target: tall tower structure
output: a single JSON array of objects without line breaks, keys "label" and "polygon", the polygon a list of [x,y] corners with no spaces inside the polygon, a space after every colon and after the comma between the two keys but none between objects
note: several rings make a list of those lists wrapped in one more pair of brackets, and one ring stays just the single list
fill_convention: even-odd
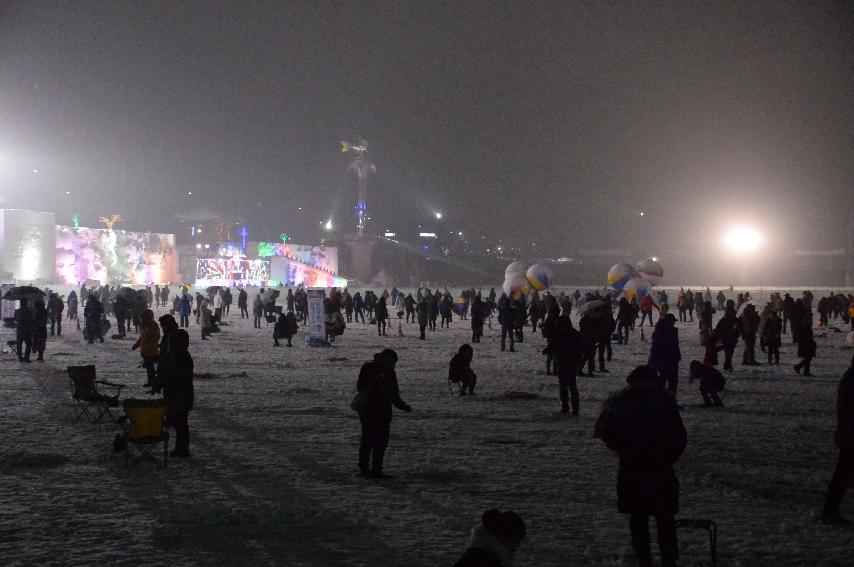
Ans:
[{"label": "tall tower structure", "polygon": [[362,235],[365,228],[367,217],[367,178],[369,173],[376,173],[376,167],[368,158],[368,144],[363,138],[359,143],[354,145],[346,141],[341,141],[342,152],[348,153],[352,156],[352,160],[348,166],[348,171],[352,171],[356,174],[358,183],[358,194],[355,206],[356,220],[356,227],[358,234]]}]

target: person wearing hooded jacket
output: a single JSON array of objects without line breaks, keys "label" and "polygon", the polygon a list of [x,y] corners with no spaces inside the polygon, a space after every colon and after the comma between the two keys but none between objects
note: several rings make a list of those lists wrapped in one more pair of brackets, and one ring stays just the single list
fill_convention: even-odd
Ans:
[{"label": "person wearing hooded jacket", "polygon": [[193,383],[194,361],[188,351],[190,340],[186,330],[178,328],[169,338],[169,355],[171,359],[171,371],[165,378],[164,385],[164,396],[168,404],[168,417],[169,423],[175,430],[175,448],[169,456],[183,458],[190,457],[189,445],[190,433],[188,421],[189,413],[194,407],[194,388]]},{"label": "person wearing hooded jacket", "polygon": [[472,333],[472,343],[480,343],[484,331],[485,307],[479,295],[477,295],[472,303],[470,317]]},{"label": "person wearing hooded jacket", "polygon": [[453,567],[512,567],[514,555],[520,546],[526,535],[526,525],[520,516],[512,511],[501,512],[495,508],[483,513],[480,520],[472,531],[470,541],[464,555],[455,563]]},{"label": "person wearing hooded jacket", "polygon": [[386,336],[386,322],[388,318],[388,312],[385,296],[380,297],[375,307],[375,316],[378,332],[378,336]]},{"label": "person wearing hooded jacket", "polygon": [[180,327],[184,328],[189,327],[189,320],[192,309],[192,302],[189,295],[185,294],[182,294],[179,303],[178,311],[180,322]]},{"label": "person wearing hooded jacket", "polygon": [[[556,367],[556,373],[558,377],[561,406],[560,414],[565,415],[570,414],[570,396],[571,398],[572,416],[578,416],[580,400],[577,385],[577,369],[584,356],[583,342],[580,333],[574,329],[569,316],[560,316],[555,319],[553,324],[549,322],[548,345],[542,353],[549,356]],[[542,331],[546,330],[545,324]]]},{"label": "person wearing hooded jacket", "polygon": [[734,306],[731,302],[726,307],[724,315],[717,323],[714,333],[723,346],[725,358],[723,370],[728,371],[733,371],[732,360],[735,348],[742,331],[742,322],[736,315]]},{"label": "person wearing hooded jacket", "polygon": [[618,511],[630,515],[630,528],[633,546],[641,567],[653,566],[649,533],[649,515],[656,518],[661,564],[665,567],[674,567],[678,559],[678,550],[674,515],[679,511],[679,485],[673,467],[687,446],[687,435],[674,397],[662,388],[656,371],[648,366],[638,366],[627,377],[628,387],[606,399],[595,427],[595,437],[602,439],[609,448],[618,453],[619,465],[617,479]]},{"label": "person wearing hooded jacket", "polygon": [[359,452],[359,462],[360,476],[378,479],[386,479],[391,477],[383,472],[384,456],[389,440],[393,406],[407,413],[412,411],[411,407],[401,399],[395,368],[398,357],[393,349],[386,349],[374,355],[372,361],[364,363],[360,370],[356,388],[361,395],[367,398],[366,406],[359,413],[361,428],[361,436]]},{"label": "person wearing hooded jacket", "polygon": [[147,309],[142,312],[141,317],[142,322],[141,333],[138,339],[130,349],[135,351],[138,347],[143,360],[143,366],[146,370],[147,376],[147,380],[144,386],[149,387],[154,383],[156,372],[155,365],[157,361],[158,355],[160,336],[160,330],[157,324],[154,320],[154,314],[151,309]]},{"label": "person wearing hooded jacket", "polygon": [[248,292],[244,289],[240,289],[238,293],[238,306],[240,313],[241,318],[249,318],[248,307]]}]

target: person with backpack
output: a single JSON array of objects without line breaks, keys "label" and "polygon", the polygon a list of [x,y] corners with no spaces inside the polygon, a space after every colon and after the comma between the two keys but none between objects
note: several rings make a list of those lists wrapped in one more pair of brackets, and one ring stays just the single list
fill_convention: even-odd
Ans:
[{"label": "person with backpack", "polygon": [[699,379],[699,390],[702,397],[704,406],[716,406],[720,407],[724,405],[718,394],[724,390],[726,382],[726,378],[715,368],[704,364],[699,361],[695,360],[690,363],[690,374],[689,383]]},{"label": "person with backpack", "polygon": [[455,563],[453,567],[512,567],[514,555],[520,546],[526,535],[526,525],[520,516],[512,511],[501,512],[496,509],[490,509],[483,513],[479,522],[473,529],[468,547],[462,557]]},{"label": "person with backpack", "polygon": [[471,368],[471,364],[473,357],[473,348],[467,344],[462,344],[450,362],[448,379],[449,383],[453,383],[459,385],[459,396],[465,395],[467,388],[470,395],[474,395],[474,388],[476,384],[476,376]]},{"label": "person with backpack", "polygon": [[573,328],[570,318],[566,316],[559,316],[552,322],[548,319],[541,329],[546,333],[546,325],[550,326],[548,333],[548,345],[542,353],[550,357],[556,367],[556,373],[558,377],[561,406],[560,415],[566,415],[570,414],[570,397],[571,399],[572,417],[578,416],[580,401],[577,386],[577,369],[584,355],[583,341],[579,332]]},{"label": "person with backpack", "polygon": [[619,467],[617,478],[618,511],[631,517],[629,521],[633,547],[641,567],[653,566],[649,532],[649,516],[655,516],[662,567],[675,567],[678,559],[678,549],[674,514],[679,512],[679,485],[673,466],[687,447],[687,435],[674,397],[661,387],[657,373],[650,366],[638,366],[627,377],[628,387],[606,399],[595,427],[595,437],[602,439],[609,448],[619,455]]},{"label": "person with backpack", "polygon": [[837,392],[837,424],[834,434],[834,442],[839,451],[836,466],[828,488],[821,516],[823,523],[831,525],[847,525],[851,522],[840,515],[841,503],[847,488],[851,486],[851,481],[854,476],[854,357],[850,365],[841,378]]},{"label": "person with backpack", "polygon": [[351,405],[358,412],[361,425],[361,435],[358,464],[361,478],[388,479],[392,477],[383,472],[385,452],[389,441],[393,406],[407,413],[412,411],[412,407],[401,399],[395,368],[398,357],[393,349],[386,349],[374,355],[373,360],[365,363],[361,367],[356,387],[357,395]]}]

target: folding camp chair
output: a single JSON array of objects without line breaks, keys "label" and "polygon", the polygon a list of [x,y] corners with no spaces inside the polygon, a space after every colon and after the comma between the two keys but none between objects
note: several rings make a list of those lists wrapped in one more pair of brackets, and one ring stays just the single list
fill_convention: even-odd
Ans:
[{"label": "folding camp chair", "polygon": [[124,465],[127,469],[130,461],[130,444],[139,446],[139,454],[135,457],[138,459],[152,453],[158,443],[163,443],[163,465],[165,469],[167,462],[169,437],[166,418],[168,406],[168,401],[161,399],[126,399],[123,403],[126,418],[123,425],[123,447],[125,455]]},{"label": "folding camp chair", "polygon": [[[74,421],[85,415],[91,423],[98,423],[105,415],[109,415],[111,419],[115,420],[110,408],[118,407],[119,392],[123,385],[101,380],[96,380],[96,369],[94,365],[86,366],[67,366],[70,381],[71,391],[71,396],[78,413]],[[109,395],[103,394],[98,391],[99,384],[115,389],[115,395]]]},{"label": "folding camp chair", "polygon": [[717,564],[716,559],[717,529],[716,523],[710,520],[694,519],[681,519],[676,521],[676,528],[703,529],[707,530],[709,534],[710,551],[711,559],[711,567],[716,567]]}]

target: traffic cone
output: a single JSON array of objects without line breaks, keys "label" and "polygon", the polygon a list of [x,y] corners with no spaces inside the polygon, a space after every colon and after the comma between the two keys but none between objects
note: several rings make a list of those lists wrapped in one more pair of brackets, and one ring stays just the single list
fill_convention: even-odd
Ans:
[{"label": "traffic cone", "polygon": [[640,341],[643,342],[647,342],[647,340],[646,340],[643,327],[641,327]]},{"label": "traffic cone", "polygon": [[402,337],[404,336],[402,328],[402,325],[399,321],[398,326],[398,332],[397,330],[398,337]]}]

